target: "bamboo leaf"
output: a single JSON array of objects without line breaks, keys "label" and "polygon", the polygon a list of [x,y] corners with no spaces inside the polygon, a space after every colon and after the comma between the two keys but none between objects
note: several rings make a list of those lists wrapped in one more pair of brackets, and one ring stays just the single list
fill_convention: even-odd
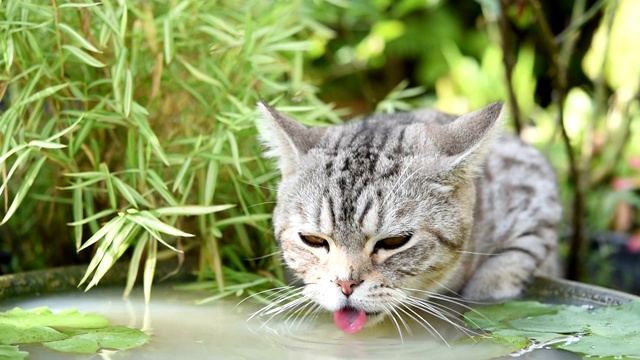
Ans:
[{"label": "bamboo leaf", "polygon": [[44,156],[39,159],[36,162],[26,173],[23,181],[5,215],[3,219],[0,223],[1,226],[6,223],[13,215],[19,206],[27,195],[40,171],[41,168],[46,160]]},{"label": "bamboo leaf", "polygon": [[253,214],[249,215],[245,215],[229,218],[222,220],[216,221],[216,225],[219,229],[230,225],[248,223],[253,223],[258,221],[262,221],[269,220],[272,215],[270,214]]},{"label": "bamboo leaf", "polygon": [[[79,187],[73,190],[73,214],[74,222],[81,222],[83,215],[83,204],[82,195],[83,189]],[[83,232],[83,228],[82,224],[78,224],[74,226],[75,243],[76,249],[80,248],[82,241]]]},{"label": "bamboo leaf", "polygon": [[50,96],[54,94],[64,88],[68,87],[71,84],[67,83],[63,83],[46,88],[30,96],[23,100],[18,103],[17,107],[25,105],[36,101]]},{"label": "bamboo leaf", "polygon": [[174,50],[173,41],[173,37],[171,33],[170,19],[168,15],[163,21],[164,37],[164,48],[165,62],[167,65],[171,63],[173,56],[173,48]]},{"label": "bamboo leaf", "polygon": [[128,242],[133,232],[134,234],[137,227],[135,223],[126,223],[117,231],[113,231],[107,235],[113,238],[110,245],[106,250],[106,252],[95,272],[91,281],[87,286],[86,290],[88,290],[98,284],[98,283],[106,273],[115,263],[128,248]]},{"label": "bamboo leaf", "polygon": [[124,101],[123,107],[125,117],[129,116],[131,109],[132,100],[133,94],[133,82],[131,70],[127,69],[125,73],[125,82],[124,97],[123,101]]},{"label": "bamboo leaf", "polygon": [[[99,212],[88,217],[84,218],[80,217],[79,219],[74,221],[75,222],[68,223],[69,226],[76,226],[83,225],[103,217],[111,215],[117,211],[113,209],[107,209]],[[76,191],[83,188],[78,187],[73,190]]]},{"label": "bamboo leaf", "polygon": [[128,215],[131,220],[137,223],[146,228],[170,235],[180,237],[193,237],[194,235],[185,232],[165,223],[159,220],[152,215],[144,211],[137,214]]},{"label": "bamboo leaf", "polygon": [[9,183],[9,181],[13,176],[13,175],[22,165],[27,159],[31,154],[31,150],[28,150],[19,155],[16,159],[6,176],[4,176],[4,181],[2,185],[0,187],[0,194],[2,194]]},{"label": "bamboo leaf", "polygon": [[186,158],[180,169],[175,177],[174,182],[172,189],[172,192],[176,192],[179,188],[183,188],[180,186],[183,184],[184,178],[187,172],[190,168],[191,167],[192,159],[193,158],[190,157]]},{"label": "bamboo leaf", "polygon": [[149,241],[148,244],[147,258],[145,262],[145,265],[143,277],[143,286],[145,298],[145,302],[149,303],[151,296],[151,287],[152,287],[155,270],[157,257],[157,243],[154,241]]},{"label": "bamboo leaf", "polygon": [[73,124],[66,128],[56,133],[45,140],[47,142],[51,142],[65,135],[75,129],[75,128],[83,119],[85,114],[83,112],[80,116]]},{"label": "bamboo leaf", "polygon": [[124,222],[124,218],[120,216],[121,217],[115,217],[108,222],[102,227],[92,236],[87,240],[83,246],[78,249],[78,252],[83,250],[92,245],[104,237],[114,228],[122,226]]},{"label": "bamboo leaf", "polygon": [[235,205],[228,204],[230,205],[203,206],[193,206],[184,205],[186,206],[167,207],[155,209],[149,212],[155,215],[161,216],[174,215],[185,216],[204,215],[226,210],[235,207]]},{"label": "bamboo leaf", "polygon": [[186,69],[196,78],[213,86],[217,88],[224,88],[221,82],[202,72],[190,64],[184,59],[178,55],[178,61],[185,66]]},{"label": "bamboo leaf", "polygon": [[37,140],[33,140],[28,143],[29,146],[33,147],[51,149],[60,149],[65,148],[68,146],[67,145],[56,143],[41,141]]},{"label": "bamboo leaf", "polygon": [[144,233],[137,242],[134,248],[134,250],[131,256],[130,263],[128,271],[127,280],[125,290],[123,295],[125,298],[129,296],[135,284],[142,255],[146,245],[149,240],[149,233]]},{"label": "bamboo leaf", "polygon": [[113,180],[115,186],[125,199],[136,208],[138,207],[138,203],[146,207],[151,207],[151,205],[139,192],[134,189],[129,185],[123,182],[121,179],[114,177]]},{"label": "bamboo leaf", "polygon": [[70,45],[63,45],[62,47],[68,51],[81,61],[86,64],[93,67],[105,67],[106,65],[92,56],[86,53],[82,50],[74,46]]},{"label": "bamboo leaf", "polygon": [[109,201],[111,208],[116,209],[118,208],[118,203],[116,194],[113,182],[112,177],[106,164],[101,162],[100,167],[102,172],[99,176],[105,180],[107,187],[107,193]]},{"label": "bamboo leaf", "polygon": [[73,38],[80,43],[82,47],[90,51],[98,53],[102,53],[86,39],[81,35],[74,30],[74,29],[63,23],[58,23],[58,27]]}]

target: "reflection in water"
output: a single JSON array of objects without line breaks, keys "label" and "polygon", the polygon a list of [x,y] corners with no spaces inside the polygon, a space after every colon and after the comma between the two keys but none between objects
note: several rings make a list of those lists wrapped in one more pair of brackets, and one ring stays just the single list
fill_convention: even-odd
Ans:
[{"label": "reflection in water", "polygon": [[[335,326],[329,314],[322,314],[314,319],[281,316],[267,322],[268,318],[256,317],[247,322],[248,317],[260,307],[247,301],[238,304],[238,300],[226,300],[200,305],[192,303],[206,294],[178,291],[166,286],[155,285],[151,304],[145,306],[141,289],[134,291],[129,299],[121,299],[122,288],[96,288],[86,293],[80,291],[39,297],[2,304],[2,311],[18,306],[27,309],[46,305],[54,311],[76,307],[81,311],[98,313],[107,317],[113,325],[124,325],[141,329],[154,336],[151,343],[140,348],[122,352],[105,351],[96,356],[79,355],[75,356],[51,351],[40,346],[20,346],[31,354],[28,358],[37,359],[261,359],[426,359],[489,359],[504,355],[507,351],[499,345],[468,341],[464,343],[454,342],[450,347],[442,340],[411,321],[407,321],[407,327],[397,327],[388,320],[352,335],[344,333]],[[434,318],[428,319],[448,341],[465,335],[452,326]],[[527,355],[527,359],[573,359],[573,354],[556,351],[535,351]],[[539,352],[543,357],[534,356]]]}]

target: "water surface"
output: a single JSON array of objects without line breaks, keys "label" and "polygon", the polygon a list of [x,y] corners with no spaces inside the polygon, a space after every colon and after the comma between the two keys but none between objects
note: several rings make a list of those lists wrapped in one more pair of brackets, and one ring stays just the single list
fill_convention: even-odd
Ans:
[{"label": "water surface", "polygon": [[[147,307],[144,303],[142,289],[136,289],[128,299],[123,299],[121,287],[95,288],[86,293],[79,291],[35,297],[2,303],[2,311],[18,306],[24,309],[46,306],[55,312],[71,308],[100,314],[108,318],[113,325],[122,325],[140,329],[152,335],[152,342],[140,348],[121,352],[104,351],[97,355],[77,355],[55,352],[38,345],[20,346],[30,353],[28,359],[256,359],[403,359],[491,359],[508,352],[500,346],[470,342],[463,345],[453,340],[464,335],[452,326],[431,318],[430,322],[436,327],[445,340],[408,321],[409,330],[402,323],[398,324],[403,337],[394,323],[389,320],[352,335],[344,333],[335,326],[330,314],[322,315],[314,319],[301,321],[302,317],[257,317],[247,322],[249,316],[261,306],[247,301],[240,303],[237,298],[223,300],[202,305],[195,305],[193,301],[211,294],[177,291],[165,285],[156,285],[153,289],[152,301]],[[544,350],[522,355],[528,359],[571,359],[575,356],[565,352]]]}]

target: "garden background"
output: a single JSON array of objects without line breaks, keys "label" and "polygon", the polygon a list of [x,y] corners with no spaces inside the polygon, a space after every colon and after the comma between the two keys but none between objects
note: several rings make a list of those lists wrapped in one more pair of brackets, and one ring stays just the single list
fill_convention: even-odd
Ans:
[{"label": "garden background", "polygon": [[83,283],[93,287],[115,262],[129,263],[127,291],[141,278],[149,294],[157,264],[167,262],[178,268],[185,260],[196,263],[202,286],[216,291],[214,297],[254,292],[285,280],[269,222],[278,175],[271,163],[262,159],[254,125],[256,103],[260,97],[307,124],[335,123],[372,112],[392,112],[427,106],[458,114],[503,99],[510,107],[509,129],[541,149],[556,168],[565,208],[561,249],[567,277],[640,294],[640,49],[639,2],[635,0],[373,0],[216,1],[204,0],[0,1],[0,274],[90,263]]}]

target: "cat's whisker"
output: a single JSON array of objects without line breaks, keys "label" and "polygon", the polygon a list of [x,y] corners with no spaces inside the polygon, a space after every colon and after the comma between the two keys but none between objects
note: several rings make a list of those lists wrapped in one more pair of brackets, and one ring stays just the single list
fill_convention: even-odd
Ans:
[{"label": "cat's whisker", "polygon": [[[281,303],[289,299],[302,295],[302,290],[296,291],[293,288],[294,291],[283,294],[279,294],[273,299],[271,304],[267,305],[262,308],[251,314],[248,320],[250,320],[257,316],[261,316],[268,315],[292,303],[285,304],[284,306],[280,306]],[[288,289],[284,289],[282,292]],[[298,299],[293,302],[298,300]]]},{"label": "cat's whisker", "polygon": [[462,250],[457,250],[458,253],[465,254],[475,255],[486,256],[494,256],[498,254],[494,253],[487,253],[470,251]]},{"label": "cat's whisker", "polygon": [[[311,301],[309,303],[311,306],[308,310],[304,312],[304,315],[300,318],[299,322],[296,316],[295,322],[296,321],[298,321],[298,324],[296,328],[297,330],[308,318],[309,322],[313,322],[317,316],[321,309],[321,305]],[[309,319],[310,314],[311,316]]]},{"label": "cat's whisker", "polygon": [[390,309],[397,317],[401,322],[409,335],[412,335],[413,333],[413,332],[403,317],[398,312],[396,307],[395,306],[391,306]]},{"label": "cat's whisker", "polygon": [[459,320],[457,315],[462,315],[461,313],[449,308],[444,305],[432,302],[427,299],[412,297],[408,297],[406,302],[413,306],[430,314],[444,321],[458,329],[466,335],[470,337],[473,335],[480,335],[463,325],[458,323],[453,319]]},{"label": "cat's whisker", "polygon": [[254,297],[259,296],[265,293],[274,292],[274,294],[271,294],[264,299],[268,301],[275,294],[294,288],[291,286],[281,286],[283,287],[278,287],[265,290],[252,294],[239,301],[236,307],[240,305],[246,301],[253,298]]},{"label": "cat's whisker", "polygon": [[285,325],[289,323],[289,331],[291,331],[293,327],[300,315],[304,313],[307,308],[312,305],[312,301],[304,301],[306,302],[302,302],[298,305],[292,309],[289,310],[289,315],[285,318],[284,323]]},{"label": "cat's whisker", "polygon": [[411,318],[422,327],[426,330],[433,335],[439,337],[449,348],[450,346],[446,340],[437,330],[436,328],[420,315],[414,311],[411,307],[404,303],[400,303],[402,307],[397,308]]},{"label": "cat's whisker", "polygon": [[273,319],[277,316],[284,312],[290,310],[288,309],[294,308],[300,305],[300,303],[304,303],[304,302],[309,300],[308,298],[304,297],[302,297],[288,303],[281,307],[274,309],[267,313],[264,314],[267,315],[271,315],[262,325],[258,330],[262,329],[265,326]]},{"label": "cat's whisker", "polygon": [[257,257],[251,258],[245,258],[245,260],[253,261],[258,260],[264,259],[270,257],[278,255],[282,252],[280,251],[275,251],[277,252],[272,252],[272,253]]},{"label": "cat's whisker", "polygon": [[404,345],[404,340],[401,328],[400,328],[399,324],[395,318],[394,313],[391,312],[388,306],[383,304],[382,306],[384,311],[389,317],[394,324],[399,334],[399,336],[402,344],[403,343]]},{"label": "cat's whisker", "polygon": [[270,192],[274,192],[278,189],[274,187],[270,187],[262,185],[256,184],[242,180],[240,180],[238,181],[248,185],[266,190],[269,190]]},{"label": "cat's whisker", "polygon": [[[453,304],[476,314],[486,320],[490,321],[489,319],[472,307],[468,306],[467,303],[470,303],[478,305],[484,305],[488,304],[487,302],[471,301],[445,295],[433,292],[416,289],[405,288],[402,290],[426,294],[430,298]],[[439,304],[431,301],[430,303],[438,306],[445,307],[445,305]],[[461,316],[465,315],[455,310],[455,313]],[[425,298],[419,298],[413,297],[420,300],[425,302]],[[448,308],[449,310],[454,311],[453,309]]]}]

